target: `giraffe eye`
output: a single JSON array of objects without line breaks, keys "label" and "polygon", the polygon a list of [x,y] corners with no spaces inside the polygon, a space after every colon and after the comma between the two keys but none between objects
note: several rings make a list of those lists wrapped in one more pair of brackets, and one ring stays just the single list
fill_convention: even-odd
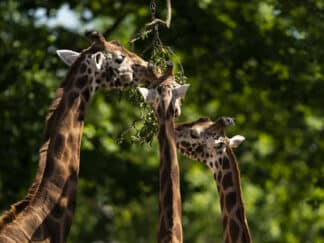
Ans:
[{"label": "giraffe eye", "polygon": [[126,56],[120,55],[116,57],[115,60],[116,63],[120,64],[124,61],[125,57]]},{"label": "giraffe eye", "polygon": [[191,130],[190,135],[192,136],[190,137],[196,139],[199,138],[199,135],[197,131],[195,130]]}]

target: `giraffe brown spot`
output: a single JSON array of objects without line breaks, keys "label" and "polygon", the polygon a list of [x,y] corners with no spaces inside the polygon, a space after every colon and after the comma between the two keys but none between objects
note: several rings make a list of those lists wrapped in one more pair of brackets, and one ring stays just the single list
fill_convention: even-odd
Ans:
[{"label": "giraffe brown spot", "polygon": [[244,218],[242,216],[242,212],[240,208],[239,207],[236,211],[236,216],[238,219],[238,220],[243,222],[244,220]]},{"label": "giraffe brown spot", "polygon": [[220,188],[218,184],[217,183],[217,188],[218,192],[220,192]]},{"label": "giraffe brown spot", "polygon": [[46,224],[45,228],[47,228],[51,237],[51,242],[61,242],[61,235],[56,233],[58,231],[56,230],[60,228],[59,222],[54,219],[50,217],[47,217],[44,222],[45,226]]},{"label": "giraffe brown spot", "polygon": [[209,167],[213,168],[211,167],[213,167],[213,163],[211,162],[209,162]]},{"label": "giraffe brown spot", "polygon": [[84,90],[82,94],[82,95],[84,98],[86,102],[88,102],[90,97],[90,93],[88,88]]},{"label": "giraffe brown spot", "polygon": [[75,140],[73,135],[71,134],[70,133],[67,139],[67,143],[70,148],[74,143],[74,139]]},{"label": "giraffe brown spot", "polygon": [[232,175],[229,171],[228,173],[223,176],[222,184],[224,188],[225,191],[228,187],[232,187],[233,186]]},{"label": "giraffe brown spot", "polygon": [[80,72],[81,74],[85,72],[87,67],[85,63],[82,63],[80,67]]},{"label": "giraffe brown spot", "polygon": [[215,171],[213,174],[213,176],[215,180],[215,182],[217,178],[216,173]]},{"label": "giraffe brown spot", "polygon": [[[71,212],[74,212],[76,207],[76,197],[74,197],[76,196],[72,197],[68,199],[68,203],[67,207],[70,211],[71,209]],[[74,194],[76,194],[75,192]]]},{"label": "giraffe brown spot", "polygon": [[84,112],[85,110],[85,102],[83,99],[80,103],[79,108],[79,112]]},{"label": "giraffe brown spot", "polygon": [[64,135],[63,135],[59,133],[55,138],[53,146],[53,149],[56,157],[60,159],[62,157],[65,145],[65,139]]},{"label": "giraffe brown spot", "polygon": [[219,171],[217,177],[217,182],[220,183],[222,176],[222,171]]},{"label": "giraffe brown spot", "polygon": [[230,243],[228,234],[225,239],[225,243]]},{"label": "giraffe brown spot", "polygon": [[240,230],[239,226],[238,225],[235,221],[231,219],[230,222],[230,230],[229,228],[231,237],[232,238],[232,242],[237,242],[238,238],[239,238]]},{"label": "giraffe brown spot", "polygon": [[81,89],[87,85],[88,78],[85,74],[84,76],[80,77],[76,80],[76,88],[77,86],[80,90]]},{"label": "giraffe brown spot", "polygon": [[216,145],[216,149],[218,149],[218,150],[223,148],[224,144],[222,143]]},{"label": "giraffe brown spot", "polygon": [[63,233],[64,241],[62,242],[65,242],[68,236],[69,232],[71,228],[72,222],[72,217],[71,217],[67,215],[64,218],[63,229]]},{"label": "giraffe brown spot", "polygon": [[182,141],[181,143],[181,147],[182,146],[186,148],[190,146],[190,143],[185,141]]},{"label": "giraffe brown spot", "polygon": [[222,155],[223,154],[223,150],[221,149],[222,150],[217,150],[216,153],[218,155]]},{"label": "giraffe brown spot", "polygon": [[226,157],[224,157],[223,160],[223,164],[222,165],[223,169],[229,169],[230,167],[230,162],[228,158]]},{"label": "giraffe brown spot", "polygon": [[51,215],[54,215],[52,216],[58,219],[61,218],[64,212],[63,206],[62,208],[59,204],[56,204],[52,210],[51,213]]},{"label": "giraffe brown spot", "polygon": [[62,175],[53,175],[52,182],[55,185],[60,188],[63,188],[65,184],[66,180],[64,176]]},{"label": "giraffe brown spot", "polygon": [[[164,208],[167,208],[172,206],[173,197],[171,191],[167,189],[164,193],[163,198],[163,204]],[[168,184],[163,186],[167,187],[171,187],[170,183],[165,183]]]},{"label": "giraffe brown spot", "polygon": [[78,96],[79,98],[79,94],[76,92],[71,92],[68,96],[68,100],[69,106],[72,106],[77,98]]},{"label": "giraffe brown spot", "polygon": [[214,162],[214,164],[217,170],[218,170],[219,166],[218,167],[218,162]]},{"label": "giraffe brown spot", "polygon": [[171,229],[173,222],[173,212],[171,207],[168,207],[164,209],[164,219],[168,228],[171,230]]},{"label": "giraffe brown spot", "polygon": [[121,84],[120,79],[117,79],[115,83],[115,84],[117,87],[121,86]]},{"label": "giraffe brown spot", "polygon": [[250,241],[251,240],[247,240],[251,238],[249,236],[248,233],[244,230],[243,230],[242,237],[242,243],[249,243]]},{"label": "giraffe brown spot", "polygon": [[223,229],[225,230],[228,223],[228,218],[225,214],[223,217],[223,222],[222,220],[223,225]]},{"label": "giraffe brown spot", "polygon": [[107,73],[104,73],[106,74],[102,77],[106,76],[108,80],[112,77],[114,76],[114,71],[112,67],[110,67],[107,69]]},{"label": "giraffe brown spot", "polygon": [[44,172],[44,177],[48,177],[47,178],[51,176],[53,174],[54,168],[54,158],[52,156],[48,156],[47,158],[46,165]]},{"label": "giraffe brown spot", "polygon": [[224,210],[225,200],[224,193],[222,192],[220,193],[221,201],[220,199],[221,203],[221,210],[223,211]]},{"label": "giraffe brown spot", "polygon": [[165,224],[164,219],[164,218],[163,216],[160,220],[159,225],[160,226],[159,229],[158,238],[161,239],[161,238],[169,233],[169,231]]},{"label": "giraffe brown spot", "polygon": [[204,149],[202,145],[199,145],[196,150],[197,153],[202,153]]},{"label": "giraffe brown spot", "polygon": [[89,67],[88,69],[88,74],[91,74],[92,72],[92,71]]},{"label": "giraffe brown spot", "polygon": [[236,203],[237,198],[236,197],[236,193],[234,192],[228,192],[230,193],[226,194],[226,208],[229,213],[235,205]]}]

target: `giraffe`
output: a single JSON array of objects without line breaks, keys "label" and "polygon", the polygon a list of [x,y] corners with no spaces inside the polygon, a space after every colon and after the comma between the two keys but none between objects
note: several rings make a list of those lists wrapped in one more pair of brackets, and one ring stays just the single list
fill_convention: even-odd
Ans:
[{"label": "giraffe", "polygon": [[234,124],[234,120],[229,117],[222,117],[214,122],[207,118],[201,118],[193,122],[187,123],[177,124],[175,130],[177,147],[182,153],[188,157],[199,161],[207,165],[212,171],[220,197],[221,209],[223,221],[223,237],[225,243],[248,243],[252,242],[246,217],[241,188],[240,174],[235,155],[232,149],[239,146],[239,144],[243,142],[245,138],[241,135],[237,135],[229,139],[225,135],[225,128]]},{"label": "giraffe", "polygon": [[159,178],[160,182],[159,197],[159,226],[157,239],[159,243],[182,243],[183,241],[181,215],[181,200],[180,187],[179,168],[176,148],[174,126],[174,119],[181,114],[180,100],[184,97],[189,85],[180,85],[175,81],[173,73],[173,65],[169,61],[166,73],[159,79],[162,81],[156,89],[139,88],[139,90],[144,97],[144,100],[152,103],[153,111],[158,123],[158,138],[160,154],[160,163]]},{"label": "giraffe", "polygon": [[90,100],[98,88],[111,89],[117,89],[141,83],[147,84],[156,81],[158,78],[151,65],[133,53],[128,51],[115,41],[108,42],[100,33],[92,31],[86,33],[92,44],[80,53],[68,50],[59,50],[58,54],[63,61],[70,66],[69,70],[64,80],[56,91],[56,95],[47,115],[41,148],[39,152],[39,164],[34,181],[24,199],[12,205],[10,209],[0,219],[0,243],[27,242],[65,243],[71,226],[76,204],[76,197],[80,155],[80,144],[85,115]]}]

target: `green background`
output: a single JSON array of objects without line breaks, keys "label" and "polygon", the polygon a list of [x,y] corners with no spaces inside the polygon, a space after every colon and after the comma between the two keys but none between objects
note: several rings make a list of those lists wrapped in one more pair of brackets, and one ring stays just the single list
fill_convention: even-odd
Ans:
[{"label": "green background", "polygon": [[[254,242],[305,243],[324,243],[324,116],[323,112],[324,98],[324,0],[292,0],[286,1],[254,0],[246,1],[174,0],[171,29],[160,28],[161,39],[165,45],[171,46],[176,54],[175,61],[182,64],[191,86],[183,103],[181,121],[190,121],[205,116],[216,118],[223,115],[235,117],[237,126],[228,130],[227,135],[241,134],[247,139],[236,151],[241,172],[243,193],[250,227]],[[107,39],[116,39],[131,49],[128,41],[150,21],[149,0],[143,1],[108,0],[36,1],[1,0],[0,6],[0,211],[6,210],[11,203],[23,198],[35,175],[41,138],[46,114],[56,88],[64,77],[67,68],[55,54],[55,49],[71,49],[79,51],[90,45],[83,35],[84,29],[93,28],[104,33]],[[92,101],[86,120],[82,142],[80,180],[78,187],[77,210],[68,242],[156,242],[158,215],[158,150],[156,138],[151,145],[128,142],[116,143],[117,138],[140,114],[141,110],[128,98],[115,91],[100,91]],[[222,228],[218,197],[212,174],[203,165],[180,156],[184,241],[197,243],[222,242]],[[62,6],[71,9],[79,21],[73,26],[52,24]],[[151,51],[142,52],[150,45],[152,37],[137,41],[133,50],[148,59]],[[165,1],[158,1],[158,16],[165,17]]]}]

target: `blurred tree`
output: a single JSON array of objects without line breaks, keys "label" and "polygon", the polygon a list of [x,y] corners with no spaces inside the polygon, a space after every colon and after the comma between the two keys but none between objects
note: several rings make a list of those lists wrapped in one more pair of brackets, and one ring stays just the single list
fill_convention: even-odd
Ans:
[{"label": "blurred tree", "polygon": [[[324,172],[323,161],[324,155],[323,74],[324,51],[322,44],[324,37],[324,0],[290,1],[260,0],[241,1],[235,0],[218,1],[204,0],[174,1],[171,29],[160,28],[160,36],[165,45],[171,46],[182,64],[191,87],[184,102],[182,121],[190,121],[202,116],[215,117],[225,115],[236,117],[237,125],[229,134],[243,134],[247,139],[237,152],[251,232],[255,242],[321,243],[324,238]],[[64,76],[67,68],[55,55],[55,50],[61,48],[80,50],[89,45],[81,33],[87,28],[94,28],[105,33],[108,39],[117,39],[130,48],[127,43],[150,21],[149,1],[98,0],[68,1],[28,1],[9,0],[0,2],[0,41],[1,45],[0,106],[0,210],[6,210],[9,204],[23,197],[34,176],[39,145],[46,113],[56,87]],[[70,237],[70,242],[154,242],[156,238],[158,175],[158,161],[156,141],[149,145],[141,145],[128,142],[116,143],[116,138],[140,115],[141,109],[132,105],[133,100],[112,91],[99,93],[93,101],[88,114],[82,144],[80,180],[77,212]],[[221,242],[221,224],[218,198],[213,181],[205,167],[181,157],[184,232],[185,242]],[[150,35],[147,39],[135,42],[135,51],[146,58],[152,56],[149,47],[152,39]],[[158,15],[164,19],[165,1],[158,1]],[[141,122],[136,125],[140,129]]]}]

